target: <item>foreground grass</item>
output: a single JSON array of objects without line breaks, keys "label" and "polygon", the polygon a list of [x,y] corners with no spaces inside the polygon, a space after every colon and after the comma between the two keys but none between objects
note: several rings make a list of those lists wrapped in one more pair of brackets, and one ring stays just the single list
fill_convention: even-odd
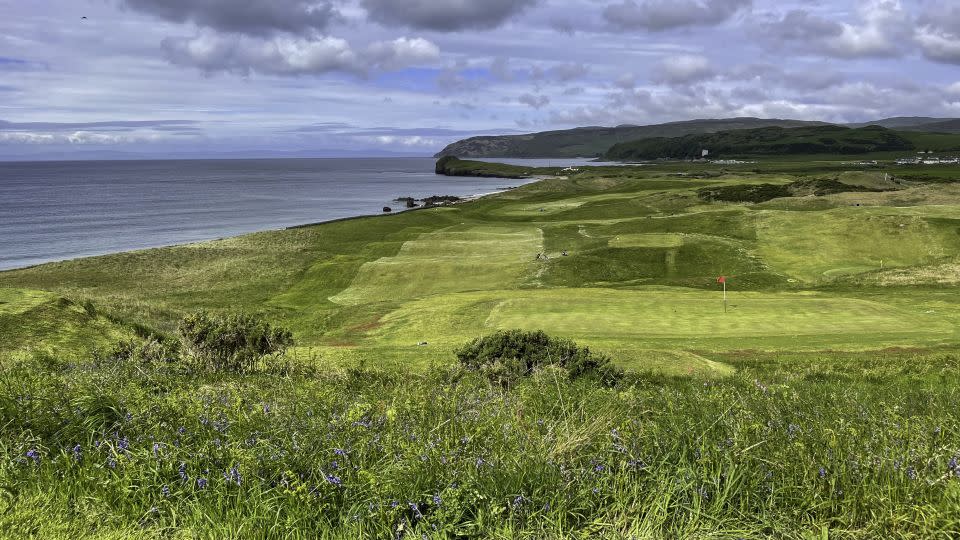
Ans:
[{"label": "foreground grass", "polygon": [[634,375],[614,390],[567,380],[558,372],[545,371],[511,389],[496,388],[477,376],[449,367],[421,375],[365,370],[316,372],[309,368],[281,369],[245,376],[189,374],[175,365],[64,363],[48,357],[2,366],[0,379],[0,536],[26,538],[281,538],[538,538],[583,537],[626,538],[738,537],[831,538],[950,538],[960,526],[960,419],[955,411],[960,389],[957,355],[949,352],[921,355],[890,352],[865,358],[838,355],[732,358],[739,374],[719,380]]}]

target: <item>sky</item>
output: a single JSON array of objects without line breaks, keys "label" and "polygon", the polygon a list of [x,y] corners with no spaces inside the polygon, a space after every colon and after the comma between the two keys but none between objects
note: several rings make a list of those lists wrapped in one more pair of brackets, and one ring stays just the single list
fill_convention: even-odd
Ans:
[{"label": "sky", "polygon": [[532,132],[589,125],[650,124],[687,119],[743,116],[853,122],[896,116],[960,117],[960,2],[951,0],[93,0],[0,0],[0,159],[147,156],[160,157],[294,155],[430,155],[455,140],[474,135]]}]

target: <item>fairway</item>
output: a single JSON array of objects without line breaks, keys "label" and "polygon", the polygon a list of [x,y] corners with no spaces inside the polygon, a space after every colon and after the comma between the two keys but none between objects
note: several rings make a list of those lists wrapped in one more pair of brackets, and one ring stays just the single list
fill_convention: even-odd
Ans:
[{"label": "fairway", "polygon": [[363,265],[356,277],[348,288],[330,299],[336,303],[347,305],[420,297],[449,292],[477,290],[500,287],[518,282],[527,267],[542,250],[542,231],[533,227],[504,227],[486,226],[424,234],[414,240],[405,242],[396,256],[383,258]]}]

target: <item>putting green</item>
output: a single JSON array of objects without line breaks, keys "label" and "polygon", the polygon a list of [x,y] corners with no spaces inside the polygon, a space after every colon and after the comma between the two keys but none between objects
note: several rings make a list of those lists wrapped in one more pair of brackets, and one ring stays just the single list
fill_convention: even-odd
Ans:
[{"label": "putting green", "polygon": [[380,319],[381,326],[370,337],[380,342],[409,343],[424,341],[451,344],[494,330],[512,328],[539,329],[592,344],[605,343],[611,346],[652,349],[658,341],[694,342],[723,350],[742,348],[745,339],[761,338],[775,344],[776,339],[816,336],[825,344],[867,347],[873,346],[874,337],[882,334],[890,337],[953,336],[953,325],[933,315],[894,307],[873,301],[808,293],[730,293],[728,313],[724,313],[719,292],[662,287],[651,287],[637,290],[586,289],[581,288],[478,292],[437,296],[410,302]]},{"label": "putting green", "polygon": [[534,262],[536,254],[543,251],[543,235],[540,229],[528,226],[480,226],[457,230],[448,230],[420,235],[416,240],[405,242],[396,256],[382,258],[363,265],[349,287],[331,298],[333,302],[343,305],[354,305],[421,297],[451,292],[492,289],[518,284]]}]

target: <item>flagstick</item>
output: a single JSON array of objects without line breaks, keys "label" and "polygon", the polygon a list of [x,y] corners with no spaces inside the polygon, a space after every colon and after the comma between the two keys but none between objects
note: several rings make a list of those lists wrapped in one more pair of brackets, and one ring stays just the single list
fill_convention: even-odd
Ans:
[{"label": "flagstick", "polygon": [[726,280],[724,280],[723,285],[723,297],[724,313],[728,312],[727,311],[727,301],[726,284]]}]

